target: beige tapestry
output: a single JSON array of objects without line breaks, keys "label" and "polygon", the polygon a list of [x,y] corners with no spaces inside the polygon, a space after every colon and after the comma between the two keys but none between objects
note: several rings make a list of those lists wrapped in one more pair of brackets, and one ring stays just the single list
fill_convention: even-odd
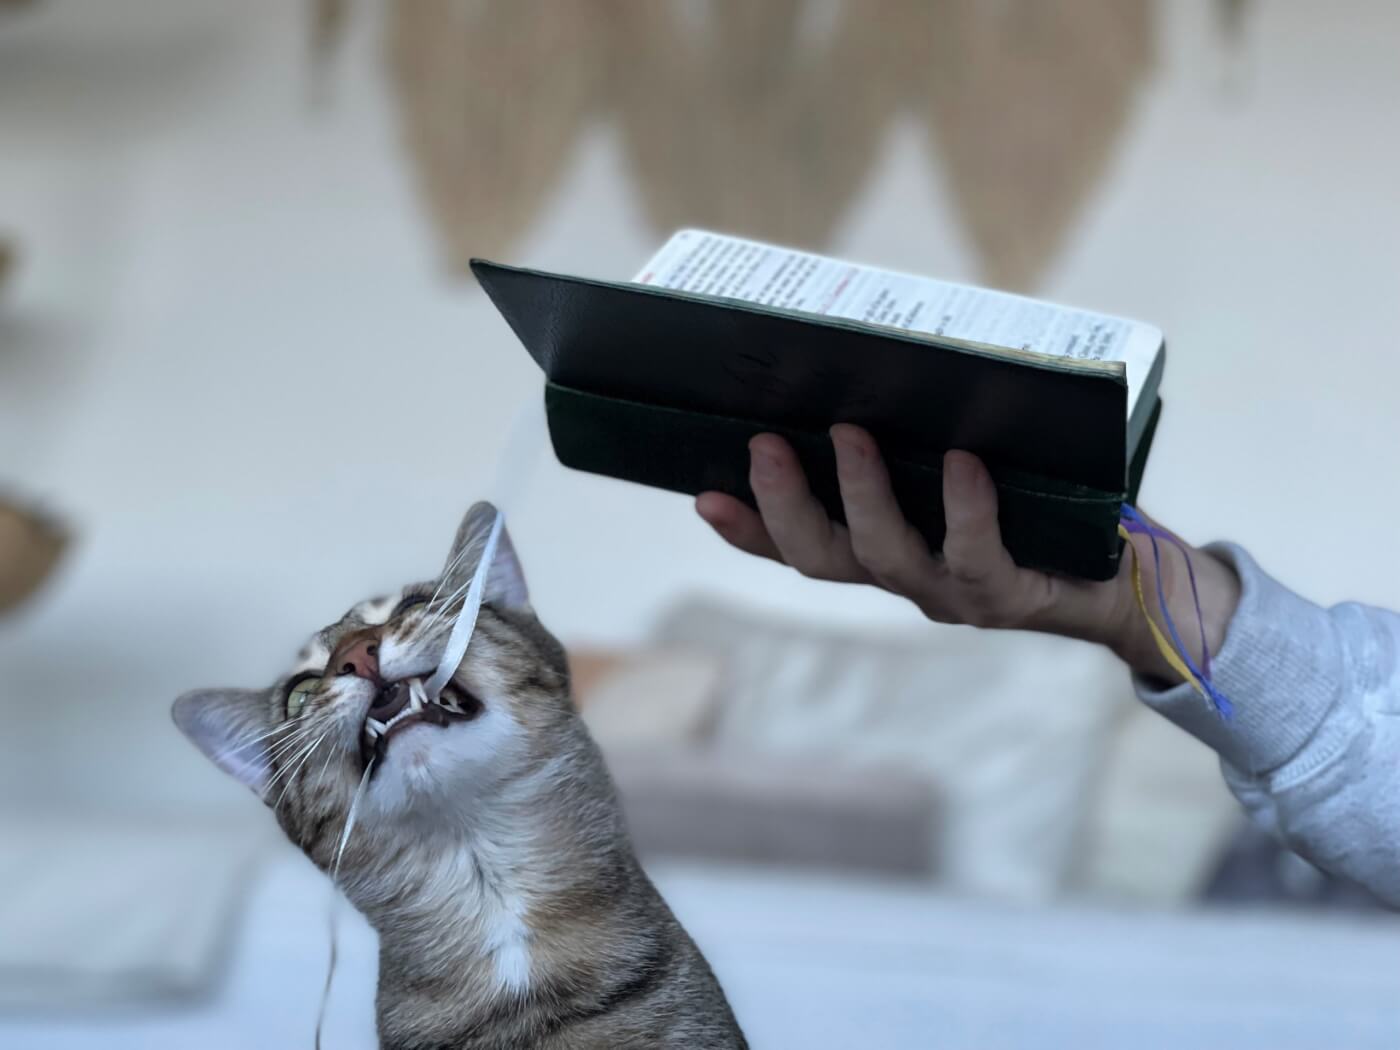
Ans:
[{"label": "beige tapestry", "polygon": [[53,572],[67,544],[67,534],[53,519],[0,497],[0,617],[18,607],[34,593]]},{"label": "beige tapestry", "polygon": [[[1051,262],[1110,160],[1152,63],[1152,0],[712,0],[702,3],[653,0],[393,0],[388,11],[390,63],[403,134],[450,265],[461,268],[472,255],[502,256],[545,204],[588,121],[615,121],[647,215],[661,235],[680,225],[703,225],[820,250],[864,183],[895,120],[911,118],[926,129],[933,177],[947,184],[989,284],[1027,289]],[[320,0],[323,17],[339,5]]]}]

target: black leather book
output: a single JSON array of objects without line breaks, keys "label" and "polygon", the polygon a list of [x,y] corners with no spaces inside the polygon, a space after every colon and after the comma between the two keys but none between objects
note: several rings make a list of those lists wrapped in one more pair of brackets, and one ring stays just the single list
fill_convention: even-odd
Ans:
[{"label": "black leather book", "polygon": [[[887,460],[900,507],[936,551],[944,534],[941,462],[950,447],[973,451],[986,461],[998,486],[1003,541],[1019,564],[1092,580],[1112,578],[1122,550],[1116,529],[1122,503],[1134,501],[1162,406],[1157,394],[1164,354],[1160,333],[1149,326],[978,289],[911,277],[700,231],[680,231],[633,282],[610,282],[473,261],[475,276],[545,374],[545,402],[553,448],[565,466],[684,493],[718,490],[750,502],[748,440],[760,432],[778,432],[794,445],[816,495],[836,521],[844,518],[827,429],[835,422],[860,423],[875,436]],[[968,336],[1004,336],[1005,347]]]}]

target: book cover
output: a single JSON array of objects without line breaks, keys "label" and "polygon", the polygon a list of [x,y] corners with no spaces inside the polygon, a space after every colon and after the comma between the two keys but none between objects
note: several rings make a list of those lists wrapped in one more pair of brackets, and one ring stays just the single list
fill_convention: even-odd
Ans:
[{"label": "book cover", "polygon": [[675,235],[632,282],[611,282],[472,261],[476,277],[545,374],[547,415],[555,453],[566,466],[685,493],[716,489],[754,503],[748,484],[748,439],[763,431],[780,433],[794,445],[816,495],[836,521],[843,517],[827,430],[833,422],[860,423],[881,443],[902,510],[936,550],[942,543],[941,460],[947,448],[968,449],[985,459],[997,483],[1004,541],[1018,563],[1090,579],[1108,579],[1116,571],[1120,546],[1115,530],[1121,503],[1134,498],[1160,411],[1161,333],[1147,325],[1000,293],[884,271],[688,229]]}]

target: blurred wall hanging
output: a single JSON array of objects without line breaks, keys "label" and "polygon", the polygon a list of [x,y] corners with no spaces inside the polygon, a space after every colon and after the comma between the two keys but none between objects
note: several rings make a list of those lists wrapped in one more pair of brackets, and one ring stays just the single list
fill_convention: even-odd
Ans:
[{"label": "blurred wall hanging", "polygon": [[[695,224],[820,249],[865,182],[893,123],[906,118],[919,123],[977,254],[983,280],[1002,287],[1030,288],[1054,257],[1104,172],[1153,63],[1152,0],[678,0],[390,0],[387,17],[389,64],[405,141],[449,266],[464,271],[469,256],[505,256],[557,186],[583,128],[591,121],[615,121],[647,215],[659,233]],[[313,38],[322,52],[332,47],[345,19],[345,0],[315,0]]]},{"label": "blurred wall hanging", "polygon": [[51,575],[67,545],[67,533],[53,520],[0,495],[0,617],[23,604]]},{"label": "blurred wall hanging", "polygon": [[[20,505],[19,501],[0,494],[0,618],[17,608],[29,598],[53,572],[67,544],[67,532],[48,516]],[[18,252],[15,242],[0,235],[0,294],[4,291],[16,263]]]}]

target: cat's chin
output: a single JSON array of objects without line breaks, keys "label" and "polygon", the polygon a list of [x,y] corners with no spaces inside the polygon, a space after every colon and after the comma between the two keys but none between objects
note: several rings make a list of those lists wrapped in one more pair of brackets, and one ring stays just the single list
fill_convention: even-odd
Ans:
[{"label": "cat's chin", "polygon": [[480,801],[478,790],[494,782],[513,760],[523,732],[502,704],[485,704],[475,717],[449,720],[442,724],[424,720],[407,720],[377,753],[366,800],[385,813],[412,811],[441,812],[444,807],[476,806]]}]

